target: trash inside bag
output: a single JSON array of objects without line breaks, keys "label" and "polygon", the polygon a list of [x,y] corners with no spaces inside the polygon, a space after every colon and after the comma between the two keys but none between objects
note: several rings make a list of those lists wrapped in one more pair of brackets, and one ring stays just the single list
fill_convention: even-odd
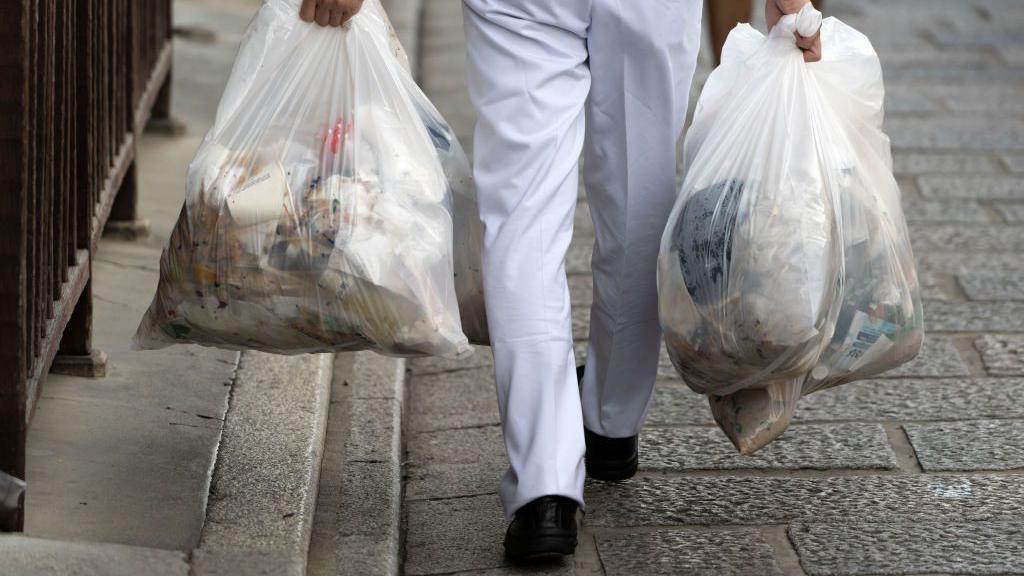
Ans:
[{"label": "trash inside bag", "polygon": [[[135,337],[138,348],[157,348],[178,342],[290,354],[365,349],[401,356],[432,355],[453,357],[470,352],[457,302],[454,233],[456,207],[464,226],[459,265],[478,270],[479,237],[468,212],[477,206],[465,156],[446,124],[403,66],[404,57],[378,0],[370,0],[344,28],[321,28],[298,20],[298,0],[266,0],[246,33],[212,128],[189,167],[186,201],[161,260],[160,284]],[[483,288],[463,286],[473,298]]]},{"label": "trash inside bag", "polygon": [[[736,26],[725,44],[721,66],[709,75],[683,146],[687,173],[663,236],[658,271],[660,317],[669,357],[691,389],[707,395],[716,421],[741,453],[751,454],[784,432],[802,395],[876,374],[913,359],[922,343],[923,331],[920,292],[886,135],[881,131],[883,88],[879,59],[865,36],[832,17],[821,22],[823,60],[807,65],[792,39],[799,17],[786,15],[766,38],[748,25]],[[813,14],[800,14],[803,23],[817,24]]]}]

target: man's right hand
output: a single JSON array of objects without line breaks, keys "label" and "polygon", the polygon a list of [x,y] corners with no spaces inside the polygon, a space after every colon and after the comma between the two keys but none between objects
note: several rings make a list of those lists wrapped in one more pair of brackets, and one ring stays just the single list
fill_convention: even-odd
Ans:
[{"label": "man's right hand", "polygon": [[[769,29],[775,26],[783,15],[799,13],[804,6],[810,3],[810,0],[766,0],[765,12],[766,20]],[[804,37],[794,32],[797,47],[803,50],[804,62],[816,62],[821,60],[822,49],[819,32],[811,37]]]},{"label": "man's right hand", "polygon": [[357,13],[363,4],[363,0],[303,0],[299,13],[302,20],[310,23],[314,22],[321,26],[341,26]]}]

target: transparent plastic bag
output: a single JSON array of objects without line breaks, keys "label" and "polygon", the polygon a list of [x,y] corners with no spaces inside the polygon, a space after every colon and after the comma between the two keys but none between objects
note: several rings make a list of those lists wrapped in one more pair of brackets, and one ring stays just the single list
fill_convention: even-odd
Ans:
[{"label": "transparent plastic bag", "polygon": [[712,73],[703,90],[685,144],[686,177],[663,236],[658,270],[660,317],[670,358],[691,389],[708,395],[715,419],[740,451],[749,455],[785,431],[801,395],[880,372],[914,358],[923,337],[919,288],[898,188],[892,172],[888,137],[881,130],[884,87],[878,58],[866,37],[832,17],[821,22],[823,59],[807,65],[794,44],[793,32],[807,16],[821,16],[810,9],[799,15],[784,16],[767,38],[745,23],[733,29],[724,47],[721,66]]},{"label": "transparent plastic bag", "polygon": [[[475,193],[464,183],[453,182],[445,164],[467,162],[448,128],[403,65],[404,58],[378,0],[369,0],[345,28],[323,28],[298,20],[299,0],[265,0],[246,33],[212,128],[189,167],[185,206],[162,257],[158,291],[135,336],[138,348],[157,348],[176,343],[195,343],[235,349],[255,349],[286,354],[365,349],[396,355],[458,356],[472,351],[462,330],[454,279],[453,228],[453,188],[463,196]],[[452,159],[439,156],[438,132],[447,133]]]}]

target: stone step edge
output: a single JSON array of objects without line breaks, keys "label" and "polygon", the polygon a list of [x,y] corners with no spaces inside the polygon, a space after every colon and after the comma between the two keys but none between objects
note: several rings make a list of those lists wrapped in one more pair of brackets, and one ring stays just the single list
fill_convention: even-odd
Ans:
[{"label": "stone step edge", "polygon": [[341,495],[335,518],[337,529],[334,554],[335,574],[359,576],[398,576],[401,566],[401,528],[403,432],[402,427],[407,364],[404,359],[381,356],[371,352],[360,352],[353,355],[350,376],[346,379],[349,387],[347,430],[343,432],[345,440],[344,459],[341,469]]},{"label": "stone step edge", "polygon": [[198,546],[191,555],[192,576],[221,575],[277,574],[285,576],[304,576],[317,495],[332,376],[333,354],[286,356],[247,351],[242,354],[233,385],[213,470],[205,521]]}]

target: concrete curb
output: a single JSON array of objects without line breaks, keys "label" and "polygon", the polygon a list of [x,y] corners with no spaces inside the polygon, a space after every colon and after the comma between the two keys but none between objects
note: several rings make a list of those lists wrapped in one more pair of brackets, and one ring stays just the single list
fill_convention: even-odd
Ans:
[{"label": "concrete curb", "polygon": [[338,355],[332,391],[332,407],[329,421],[320,498],[310,555],[310,576],[396,576],[400,571],[400,555],[402,483],[402,416],[404,400],[405,361],[368,352]]},{"label": "concrete curb", "polygon": [[331,380],[333,355],[281,356],[246,351],[242,356],[225,420],[222,438],[213,474],[205,523],[198,548],[193,553],[192,572],[194,576],[217,575],[246,576],[260,574],[304,576],[316,502]]}]

